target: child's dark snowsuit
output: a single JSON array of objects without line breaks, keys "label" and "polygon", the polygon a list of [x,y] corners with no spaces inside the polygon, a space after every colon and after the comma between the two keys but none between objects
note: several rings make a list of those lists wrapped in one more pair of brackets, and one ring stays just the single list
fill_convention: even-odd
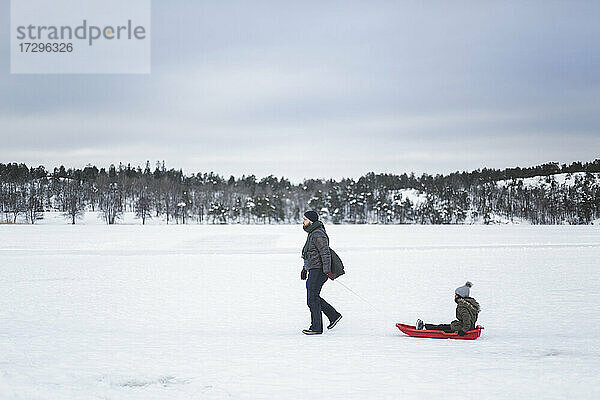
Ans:
[{"label": "child's dark snowsuit", "polygon": [[475,329],[475,326],[480,308],[480,307],[476,300],[470,297],[463,298],[459,297],[456,301],[457,305],[456,312],[456,318],[458,319],[453,321],[449,324],[439,324],[441,325],[427,324],[424,325],[425,329],[430,330],[441,330],[447,332],[456,332],[454,331],[465,332]]}]

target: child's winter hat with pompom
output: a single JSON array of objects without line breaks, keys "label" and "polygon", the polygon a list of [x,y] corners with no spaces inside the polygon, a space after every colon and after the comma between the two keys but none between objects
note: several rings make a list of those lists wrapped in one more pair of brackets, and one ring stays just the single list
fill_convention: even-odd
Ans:
[{"label": "child's winter hat with pompom", "polygon": [[473,284],[469,281],[468,280],[465,284],[465,285],[459,287],[455,290],[455,294],[463,298],[468,297],[469,297],[470,292],[470,288],[471,288]]}]

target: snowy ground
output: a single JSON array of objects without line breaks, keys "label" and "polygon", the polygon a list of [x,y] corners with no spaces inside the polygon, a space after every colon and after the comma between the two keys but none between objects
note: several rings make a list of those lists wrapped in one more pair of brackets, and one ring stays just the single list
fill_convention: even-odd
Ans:
[{"label": "snowy ground", "polygon": [[[299,280],[299,251],[306,235],[297,226],[0,226],[0,399],[377,399],[428,398],[434,394],[445,399],[531,399],[600,399],[599,377],[600,361],[600,226],[330,226],[332,245],[344,259],[348,273],[340,280],[374,306],[376,310],[335,282],[327,282],[323,295],[345,315],[336,329],[321,336],[304,337],[299,331],[309,325],[304,283]],[[487,328],[477,341],[428,340],[405,337],[393,326],[397,321],[412,322],[419,316],[429,322],[447,322],[453,318],[453,290],[468,279],[475,283],[471,293],[483,306],[479,322]]]}]

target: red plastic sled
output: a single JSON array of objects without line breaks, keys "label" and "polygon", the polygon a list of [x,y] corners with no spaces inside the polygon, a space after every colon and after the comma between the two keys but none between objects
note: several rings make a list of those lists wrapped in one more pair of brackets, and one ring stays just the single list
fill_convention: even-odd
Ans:
[{"label": "red plastic sled", "polygon": [[413,337],[431,338],[440,339],[474,340],[478,338],[481,334],[481,331],[485,328],[477,324],[476,329],[468,331],[465,336],[459,336],[457,332],[452,332],[450,333],[438,330],[417,330],[415,326],[405,324],[397,323],[396,325],[398,329],[407,335]]}]

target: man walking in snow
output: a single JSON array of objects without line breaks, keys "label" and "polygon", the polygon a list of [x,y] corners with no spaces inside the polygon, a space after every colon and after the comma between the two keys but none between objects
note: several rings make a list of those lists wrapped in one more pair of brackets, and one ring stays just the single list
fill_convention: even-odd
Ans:
[{"label": "man walking in snow", "polygon": [[316,212],[311,210],[306,212],[303,219],[303,228],[308,234],[307,239],[302,251],[302,257],[304,260],[304,264],[301,274],[301,279],[306,280],[307,296],[307,304],[310,310],[311,316],[311,327],[302,331],[305,335],[313,335],[322,334],[323,330],[322,312],[326,315],[330,322],[327,328],[332,329],[341,319],[342,315],[332,306],[320,297],[320,292],[324,283],[329,279],[335,279],[336,277],[331,268],[331,254],[329,246],[329,239],[324,226]]}]

